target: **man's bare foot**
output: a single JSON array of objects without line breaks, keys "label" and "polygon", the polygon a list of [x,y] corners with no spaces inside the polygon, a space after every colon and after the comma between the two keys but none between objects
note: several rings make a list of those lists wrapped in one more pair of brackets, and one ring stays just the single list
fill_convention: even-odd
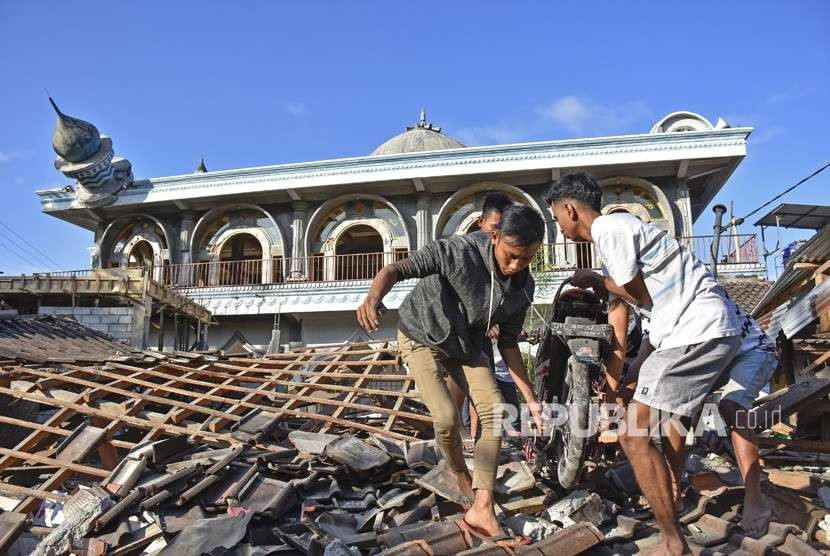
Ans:
[{"label": "man's bare foot", "polygon": [[766,534],[772,515],[771,509],[762,503],[760,504],[744,504],[742,512],[742,518],[739,524],[747,536],[757,538]]},{"label": "man's bare foot", "polygon": [[474,492],[472,488],[472,479],[469,471],[455,473],[457,481],[458,488],[460,493],[464,496],[468,498],[471,505],[474,498]]},{"label": "man's bare foot", "polygon": [[499,523],[494,512],[492,505],[483,505],[475,502],[474,505],[465,513],[464,520],[467,524],[482,533],[490,537],[504,536],[504,532]]}]

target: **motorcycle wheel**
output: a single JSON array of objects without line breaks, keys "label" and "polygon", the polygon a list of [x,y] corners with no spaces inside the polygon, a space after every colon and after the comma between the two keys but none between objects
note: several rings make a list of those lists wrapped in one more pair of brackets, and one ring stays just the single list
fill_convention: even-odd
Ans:
[{"label": "motorcycle wheel", "polygon": [[560,435],[556,442],[557,462],[557,479],[562,488],[569,489],[576,485],[582,472],[587,451],[589,438],[586,432],[589,426],[590,410],[590,376],[588,366],[571,356],[567,363],[567,370],[559,398],[560,402],[568,408],[569,418],[558,430],[556,434]]}]

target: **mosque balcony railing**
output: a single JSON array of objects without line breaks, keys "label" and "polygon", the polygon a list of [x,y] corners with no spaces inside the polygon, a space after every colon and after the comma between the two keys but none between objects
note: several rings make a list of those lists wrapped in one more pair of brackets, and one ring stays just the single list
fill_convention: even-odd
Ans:
[{"label": "mosque balcony railing", "polygon": [[[153,275],[169,286],[183,288],[202,288],[288,284],[299,283],[368,281],[385,265],[406,257],[410,252],[401,250],[395,252],[319,255],[308,257],[213,261],[169,265],[153,268]],[[597,269],[602,266],[592,244],[568,241],[542,245],[531,264],[531,271],[538,277],[568,273],[581,268]],[[721,236],[718,253],[719,269],[731,265],[760,265],[757,237],[753,235]],[[705,264],[710,265],[712,258],[712,236],[679,237],[680,244],[694,252]]]}]

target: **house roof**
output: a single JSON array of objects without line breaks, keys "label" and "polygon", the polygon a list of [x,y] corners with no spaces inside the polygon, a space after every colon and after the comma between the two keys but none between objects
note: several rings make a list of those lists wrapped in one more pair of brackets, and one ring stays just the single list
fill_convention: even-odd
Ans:
[{"label": "house roof", "polygon": [[830,206],[823,206],[783,203],[755,222],[755,226],[778,226],[786,228],[807,229],[819,230],[830,223]]},{"label": "house roof", "polygon": [[814,269],[798,263],[807,263],[813,265],[820,265],[830,259],[830,225],[816,234],[805,243],[788,259],[786,268],[760,301],[753,311],[753,316],[757,317],[774,309],[784,301],[784,296],[791,297],[802,290],[806,280],[814,273]]},{"label": "house roof", "polygon": [[727,291],[730,297],[739,307],[745,313],[750,314],[774,283],[770,281],[753,277],[751,278],[740,278],[724,281],[721,283]]},{"label": "house roof", "polygon": [[41,363],[94,363],[108,361],[116,361],[129,362],[146,360],[146,354],[107,335],[80,324],[70,317],[48,316],[34,318],[28,317],[13,316],[9,318],[0,318],[0,358],[8,360]]}]

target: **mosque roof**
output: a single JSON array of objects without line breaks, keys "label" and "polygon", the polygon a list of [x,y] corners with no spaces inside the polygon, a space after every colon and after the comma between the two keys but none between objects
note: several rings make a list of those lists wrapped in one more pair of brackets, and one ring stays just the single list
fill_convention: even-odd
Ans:
[{"label": "mosque roof", "polygon": [[441,132],[441,128],[427,122],[425,112],[422,108],[419,121],[415,126],[407,127],[404,132],[391,138],[376,148],[371,154],[372,156],[396,154],[415,152],[423,152],[462,148],[467,147],[463,143]]}]

